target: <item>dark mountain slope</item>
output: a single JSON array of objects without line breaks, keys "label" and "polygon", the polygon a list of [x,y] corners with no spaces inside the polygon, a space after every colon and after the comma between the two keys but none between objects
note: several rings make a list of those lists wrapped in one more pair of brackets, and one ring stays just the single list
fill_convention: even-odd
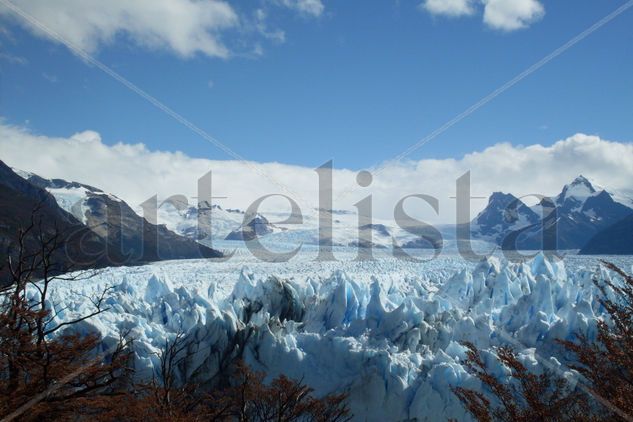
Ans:
[{"label": "dark mountain slope", "polygon": [[525,228],[539,222],[540,218],[538,215],[520,200],[511,194],[506,194],[499,192],[495,192],[490,196],[488,204],[484,210],[478,214],[471,224],[471,229],[474,238],[493,241],[498,244],[502,244],[507,236],[511,233]]},{"label": "dark mountain slope", "polygon": [[633,255],[633,216],[629,216],[615,224],[601,231],[592,237],[580,251],[579,254],[592,255]]},{"label": "dark mountain slope", "polygon": [[[9,279],[6,263],[9,255],[15,260],[18,252],[18,231],[27,229],[32,223],[36,224],[24,240],[24,252],[35,253],[40,246],[38,236],[49,238],[57,233],[59,241],[65,245],[54,253],[53,260],[57,263],[52,271],[58,273],[73,269],[97,268],[113,265],[124,260],[123,256],[103,238],[86,227],[74,217],[59,207],[52,195],[40,188],[33,185],[16,174],[0,160],[0,245],[0,262],[3,267],[0,271],[0,283],[6,283]],[[37,273],[33,276],[41,276]]]},{"label": "dark mountain slope", "polygon": [[[544,234],[548,237],[546,250],[556,245],[556,249],[565,250],[582,249],[594,235],[633,214],[633,210],[626,206],[614,200],[612,195],[608,191],[596,189],[589,180],[581,175],[563,188],[560,194],[552,201],[542,201],[541,206],[545,208],[543,222],[536,225],[522,233],[517,244],[519,249],[542,249],[543,227],[550,231]],[[556,243],[551,239],[555,236]]]},{"label": "dark mountain slope", "polygon": [[154,225],[136,213],[126,202],[95,187],[75,182],[69,182],[62,179],[45,179],[35,175],[29,175],[28,181],[44,189],[55,189],[55,192],[61,192],[59,201],[63,200],[63,191],[72,192],[78,190],[83,191],[79,200],[74,204],[67,204],[75,215],[83,220],[88,228],[114,245],[127,258],[125,264],[141,263],[161,260],[178,259],[211,258],[223,256],[220,252],[200,244],[194,240],[177,234],[169,230],[163,225]]},{"label": "dark mountain slope", "polygon": [[[37,235],[41,234],[47,238],[57,233],[60,243],[65,245],[53,254],[57,273],[73,270],[123,265],[136,265],[164,259],[184,259],[221,257],[221,253],[170,231],[164,226],[152,224],[136,214],[126,203],[91,186],[59,179],[47,180],[35,175],[29,175],[27,180],[0,161],[0,267],[0,283],[6,283],[9,278],[6,265],[8,257],[17,258],[18,230],[28,227],[35,221],[35,226],[24,241],[26,251],[33,254],[39,246]],[[68,212],[60,206],[55,197],[45,189],[85,189],[84,197]]]}]

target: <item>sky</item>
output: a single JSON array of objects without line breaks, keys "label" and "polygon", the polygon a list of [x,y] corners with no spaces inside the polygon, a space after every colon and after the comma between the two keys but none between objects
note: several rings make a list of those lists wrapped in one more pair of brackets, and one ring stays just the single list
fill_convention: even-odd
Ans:
[{"label": "sky", "polygon": [[[183,0],[94,1],[82,0],[11,0],[11,4],[41,24],[37,29],[0,0],[0,109],[2,138],[0,158],[52,177],[68,177],[110,185],[108,178],[90,172],[96,167],[66,161],[78,138],[103,151],[149,156],[182,157],[182,165],[201,162],[234,167],[236,157],[285,169],[277,178],[288,185],[297,182],[291,175],[305,173],[331,159],[353,185],[352,171],[386,166],[393,171],[390,181],[375,178],[375,186],[412,186],[394,175],[436,176],[436,168],[450,167],[443,192],[473,156],[510,161],[488,163],[492,167],[511,169],[517,177],[491,181],[483,166],[470,169],[482,195],[495,191],[555,190],[577,172],[600,176],[608,185],[623,185],[628,173],[608,176],[614,149],[630,147],[633,129],[633,7],[398,162],[391,161],[408,148],[626,2],[621,0],[582,0],[559,2],[532,0],[414,0],[354,1],[298,0],[201,1]],[[221,149],[71,50],[52,34],[58,35],[156,99],[223,145]],[[556,146],[568,141],[581,146],[587,160],[575,162],[568,169],[532,162],[534,151],[558,151]],[[20,145],[27,137],[45,148],[56,145],[46,158]],[[517,168],[516,154],[529,154],[532,168]],[[139,200],[138,188],[118,186],[119,194]],[[540,185],[526,186],[522,178],[539,172]],[[585,155],[599,148],[600,165]],[[441,189],[419,178],[416,184],[426,189]],[[405,173],[425,165],[424,174]],[[130,166],[122,174],[134,174]]]}]

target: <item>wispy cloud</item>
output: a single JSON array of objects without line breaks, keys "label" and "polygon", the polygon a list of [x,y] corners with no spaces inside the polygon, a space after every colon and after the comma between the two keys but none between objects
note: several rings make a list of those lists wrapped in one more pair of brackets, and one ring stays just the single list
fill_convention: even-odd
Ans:
[{"label": "wispy cloud", "polygon": [[253,23],[252,25],[256,32],[257,32],[263,37],[276,43],[281,43],[285,42],[285,33],[283,30],[276,28],[275,29],[269,28],[268,22],[268,12],[261,8],[255,10],[254,15]]},{"label": "wispy cloud", "polygon": [[322,15],[325,8],[321,0],[276,0],[276,3],[280,5],[297,11],[305,16],[314,17],[318,17]]},{"label": "wispy cloud", "polygon": [[0,61],[3,61],[11,64],[24,66],[24,65],[28,64],[28,60],[25,57],[13,55],[8,53],[0,52]]},{"label": "wispy cloud", "polygon": [[59,78],[55,75],[44,72],[43,71],[42,76],[43,78],[52,83],[57,83],[59,80]]}]

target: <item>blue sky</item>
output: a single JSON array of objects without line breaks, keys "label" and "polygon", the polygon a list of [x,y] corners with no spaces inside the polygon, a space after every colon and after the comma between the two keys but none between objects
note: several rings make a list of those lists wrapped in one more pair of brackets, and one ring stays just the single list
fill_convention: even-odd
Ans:
[{"label": "blue sky", "polygon": [[[89,47],[96,57],[246,158],[315,167],[332,157],[337,167],[361,169],[395,156],[451,118],[625,2],[618,0],[579,0],[572,2],[542,2],[546,13],[523,29],[510,31],[492,27],[482,21],[482,4],[471,16],[447,17],[421,10],[420,1],[324,1],[321,13],[306,13],[265,0],[229,3],[242,22],[239,28],[229,28],[217,33],[229,53],[199,52],[185,56],[175,49],[141,45],[121,30],[112,40]],[[413,154],[410,159],[455,158],[505,140],[517,145],[550,144],[579,132],[624,141],[633,139],[633,8]],[[8,122],[48,136],[66,136],[88,129],[99,131],[105,144],[143,142],[152,150],[181,151],[194,158],[229,159],[226,155],[97,69],[86,64],[65,47],[25,28],[15,16],[5,13],[1,16],[0,115]],[[259,9],[266,19],[248,23]]]}]

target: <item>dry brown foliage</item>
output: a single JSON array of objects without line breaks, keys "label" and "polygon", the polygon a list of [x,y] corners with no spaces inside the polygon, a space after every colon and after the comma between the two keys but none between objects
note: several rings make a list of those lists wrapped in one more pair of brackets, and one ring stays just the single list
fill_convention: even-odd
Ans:
[{"label": "dry brown foliage", "polygon": [[[594,280],[594,284],[599,288],[602,293],[601,303],[609,316],[609,321],[598,320],[598,333],[596,342],[590,342],[587,338],[580,336],[578,342],[564,341],[560,342],[565,348],[573,353],[579,363],[571,367],[576,370],[587,380],[587,386],[591,394],[596,397],[602,402],[605,408],[600,411],[607,420],[633,420],[633,278],[612,263],[602,261],[603,265],[621,277],[622,284],[613,282],[607,279],[601,280]],[[613,300],[609,299],[608,288],[615,294]]]},{"label": "dry brown foliage", "polygon": [[133,422],[150,421],[267,421],[290,422],[294,421],[333,422],[341,422],[350,420],[351,416],[345,401],[347,395],[329,395],[319,399],[312,395],[313,390],[301,382],[294,381],[282,375],[268,384],[264,383],[264,374],[250,370],[244,363],[238,361],[231,376],[232,386],[210,392],[198,391],[192,384],[166,389],[164,384],[150,384],[126,397],[124,406],[101,416],[100,420],[117,420]]},{"label": "dry brown foliage", "polygon": [[[55,258],[63,246],[61,233],[45,228],[34,216],[29,226],[19,232],[15,253],[9,254],[6,269],[11,277],[11,283],[0,290],[0,414],[3,418],[25,420],[70,420],[79,408],[88,413],[97,412],[115,399],[115,384],[129,373],[126,366],[129,356],[129,345],[123,337],[114,349],[103,355],[94,353],[100,339],[93,335],[79,336],[69,330],[72,326],[100,313],[104,310],[102,306],[106,291],[99,297],[93,299],[94,311],[73,321],[57,323],[47,305],[50,284],[57,280],[76,280],[84,275],[61,276],[64,270]],[[38,300],[27,300],[27,287],[36,289],[39,294]],[[36,247],[28,246],[27,238],[37,239]],[[41,281],[34,282],[35,277]]]},{"label": "dry brown foliage", "polygon": [[511,371],[510,382],[506,382],[491,374],[474,344],[466,343],[468,350],[465,362],[468,371],[479,379],[486,390],[490,391],[492,397],[488,397],[484,392],[457,387],[452,390],[475,419],[482,422],[501,421],[525,422],[530,421],[574,421],[593,420],[589,415],[589,403],[585,400],[582,392],[570,389],[566,380],[547,371],[537,375],[529,371],[510,348],[502,347],[497,350],[497,360]]},{"label": "dry brown foliage", "polygon": [[521,363],[510,348],[499,348],[497,355],[498,360],[511,371],[510,384],[505,383],[490,373],[474,345],[467,343],[468,350],[465,364],[470,373],[480,380],[487,393],[459,387],[452,389],[464,406],[475,419],[482,422],[499,421],[532,421],[541,420],[564,421],[633,421],[633,278],[613,264],[602,261],[603,265],[621,277],[622,284],[607,280],[594,279],[594,283],[602,293],[600,301],[609,318],[597,322],[598,334],[595,343],[580,335],[576,341],[560,340],[559,344],[574,357],[575,364],[569,366],[579,374],[578,385],[573,388],[559,375],[546,370],[540,375],[533,374]]}]

